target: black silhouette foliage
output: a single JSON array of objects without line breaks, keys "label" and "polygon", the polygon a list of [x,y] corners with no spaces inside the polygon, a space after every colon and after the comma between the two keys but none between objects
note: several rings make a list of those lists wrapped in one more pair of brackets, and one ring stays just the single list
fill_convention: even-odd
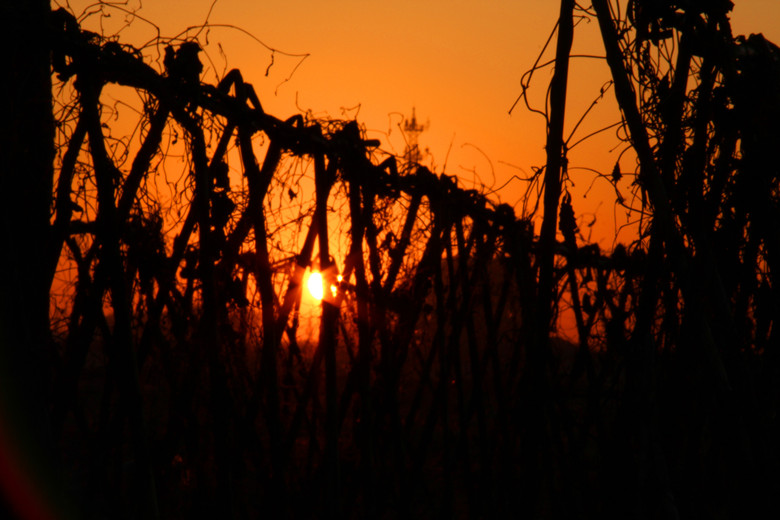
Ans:
[{"label": "black silhouette foliage", "polygon": [[[2,141],[52,144],[31,168],[40,184],[3,174],[4,192],[22,197],[1,214],[17,248],[34,261],[3,263],[4,286],[23,296],[17,273],[41,283],[22,303],[38,313],[22,317],[4,295],[2,342],[16,346],[5,363],[31,379],[8,386],[38,406],[36,445],[47,446],[78,518],[346,517],[744,518],[770,511],[778,485],[779,327],[778,285],[780,176],[775,150],[780,138],[780,50],[760,35],[733,38],[728,21],[731,2],[630,2],[624,19],[614,19],[607,0],[594,0],[591,11],[562,1],[545,175],[544,238],[534,236],[532,222],[479,191],[460,188],[457,179],[383,153],[357,121],[315,120],[301,114],[283,121],[265,112],[252,86],[234,69],[215,85],[203,81],[202,47],[197,41],[161,42],[158,63],[136,48],[82,29],[67,10],[52,12],[40,61],[47,104],[27,107],[41,119]],[[562,134],[574,14],[598,19],[627,141],[639,160],[637,171],[611,170],[612,185],[631,177],[642,220],[637,240],[608,252],[582,241],[575,207],[564,181],[569,160]],[[133,91],[142,104],[133,138],[116,137],[117,108],[107,100],[121,88]],[[305,276],[314,268],[322,272],[325,298],[315,306],[303,291]],[[576,345],[553,335],[564,312],[575,317]],[[13,222],[17,214],[30,219],[23,233]],[[21,333],[9,334],[11,320],[19,320]],[[31,344],[37,358],[21,354]]]}]

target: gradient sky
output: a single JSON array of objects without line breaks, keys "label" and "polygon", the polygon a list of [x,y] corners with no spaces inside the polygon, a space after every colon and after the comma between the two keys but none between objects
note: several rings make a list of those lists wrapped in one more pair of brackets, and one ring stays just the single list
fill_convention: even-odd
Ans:
[{"label": "gradient sky", "polygon": [[[419,120],[430,123],[420,137],[420,147],[430,149],[429,162],[439,171],[458,176],[465,187],[484,185],[490,190],[504,186],[491,197],[515,205],[519,215],[527,185],[511,176],[527,177],[545,162],[543,120],[518,104],[511,116],[508,112],[519,93],[521,75],[532,66],[557,18],[559,3],[552,0],[501,0],[485,2],[458,0],[329,0],[291,0],[280,2],[233,0],[127,0],[123,5],[157,26],[162,36],[173,36],[207,21],[217,25],[208,30],[206,52],[210,61],[203,80],[213,82],[231,68],[239,68],[256,89],[266,111],[282,119],[305,110],[318,117],[356,117],[388,152],[403,153],[405,139],[398,125],[414,106]],[[583,194],[595,179],[592,173],[577,168],[593,168],[608,174],[616,160],[614,132],[609,132],[570,151],[570,175],[575,184],[573,206],[586,224],[597,216],[593,238],[609,248],[618,225],[625,221],[624,211],[614,209],[614,196],[606,182],[596,180],[586,199]],[[566,128],[570,129],[609,77],[604,61],[584,58],[572,61]],[[735,35],[759,32],[780,43],[780,0],[735,0],[732,22]],[[617,112],[611,91],[578,130],[579,137],[617,119]],[[577,27],[573,53],[602,55],[596,22],[582,23]],[[120,33],[123,40],[139,46],[156,36],[156,29],[143,20],[137,19]],[[119,10],[103,8],[110,17],[94,15],[86,21],[94,31],[100,22],[109,35],[126,25],[127,16]],[[540,105],[553,69],[548,68],[537,73],[530,97]],[[70,0],[69,5],[77,15],[94,2]],[[275,53],[272,64],[267,46],[289,54],[309,55],[305,58]],[[631,171],[634,165],[620,163],[623,171]],[[622,233],[619,240],[630,240],[630,233]],[[546,56],[554,52],[554,40]]]}]

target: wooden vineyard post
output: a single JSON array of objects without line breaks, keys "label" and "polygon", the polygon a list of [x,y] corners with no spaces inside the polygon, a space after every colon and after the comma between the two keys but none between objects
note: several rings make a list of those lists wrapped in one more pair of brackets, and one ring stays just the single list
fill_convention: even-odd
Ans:
[{"label": "wooden vineyard post", "polygon": [[[339,310],[327,296],[321,300],[322,313],[320,325],[319,346],[324,352],[326,378],[325,382],[326,406],[324,471],[325,479],[325,501],[326,509],[331,517],[340,513],[341,505],[338,451],[338,409],[336,359],[336,341],[338,314]],[[324,290],[329,291],[331,285],[335,282],[333,274],[333,263],[330,256],[328,238],[327,202],[331,184],[330,178],[335,161],[332,158],[330,164],[326,167],[324,154],[316,154],[314,159],[315,163],[316,204],[315,212],[317,216],[320,270],[323,277]]]},{"label": "wooden vineyard post", "polygon": [[373,472],[377,469],[374,455],[374,436],[375,432],[373,402],[371,394],[372,335],[369,319],[369,308],[368,301],[369,287],[366,277],[366,271],[362,246],[366,227],[365,219],[371,216],[365,214],[361,198],[361,187],[357,178],[353,175],[349,183],[349,196],[351,228],[351,245],[349,255],[351,264],[354,268],[357,299],[358,355],[357,368],[358,389],[360,397],[359,419],[360,423],[360,431],[358,441],[361,453],[361,475],[367,514],[373,517],[375,504]]},{"label": "wooden vineyard post", "polygon": [[554,279],[554,269],[557,223],[562,171],[566,166],[566,153],[564,141],[564,126],[570,53],[573,39],[573,18],[574,0],[561,0],[558,24],[558,36],[554,71],[550,86],[550,113],[548,122],[546,148],[547,160],[544,177],[544,214],[537,252],[538,279],[537,302],[537,314],[533,339],[527,347],[527,363],[523,378],[524,394],[522,398],[529,401],[521,405],[525,411],[527,439],[522,458],[526,478],[523,483],[524,495],[528,501],[538,504],[550,499],[545,494],[550,483],[550,470],[547,466],[551,456],[550,441],[544,433],[550,418],[548,368],[550,330],[556,294]]},{"label": "wooden vineyard post", "polygon": [[[537,261],[539,271],[538,292],[538,309],[537,336],[532,349],[546,351],[548,343],[550,323],[554,298],[553,275],[558,212],[561,184],[561,172],[566,162],[563,136],[568,78],[569,58],[573,37],[573,0],[562,0],[558,25],[558,39],[554,72],[550,87],[550,100],[551,112],[548,123],[546,149],[547,157],[544,179],[544,216],[540,234]],[[545,355],[540,352],[532,354],[532,360]]]}]

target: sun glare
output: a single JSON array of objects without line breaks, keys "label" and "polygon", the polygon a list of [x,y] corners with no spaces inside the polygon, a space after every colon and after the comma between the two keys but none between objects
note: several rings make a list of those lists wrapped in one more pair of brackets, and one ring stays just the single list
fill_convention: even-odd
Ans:
[{"label": "sun glare", "polygon": [[323,296],[324,296],[322,275],[318,272],[312,272],[308,278],[307,287],[311,296],[317,300],[322,300]]}]

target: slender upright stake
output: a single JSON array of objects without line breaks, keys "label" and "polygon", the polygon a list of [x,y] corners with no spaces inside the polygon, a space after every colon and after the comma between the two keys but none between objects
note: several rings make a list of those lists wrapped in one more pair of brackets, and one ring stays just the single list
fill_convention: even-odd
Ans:
[{"label": "slender upright stake", "polygon": [[547,381],[549,341],[552,311],[556,296],[553,281],[559,198],[561,189],[561,172],[565,165],[565,151],[563,138],[570,51],[573,39],[573,18],[574,0],[562,0],[558,25],[558,37],[554,72],[550,87],[550,112],[546,145],[547,159],[544,183],[544,215],[537,254],[539,274],[537,300],[537,315],[533,341],[528,346],[523,386],[525,395],[526,442],[522,459],[525,463],[525,483],[523,487],[527,500],[538,505],[550,497],[544,497],[547,486],[543,483],[550,478],[550,470],[547,464],[551,456],[549,446],[550,440],[545,434],[549,411]]},{"label": "slender upright stake", "polygon": [[[338,402],[336,372],[336,341],[338,309],[326,295],[322,300],[322,312],[319,342],[324,349],[326,376],[326,439],[324,465],[326,482],[325,489],[326,494],[325,503],[330,516],[338,515],[340,510],[340,492],[338,462]],[[328,242],[327,201],[331,184],[329,178],[332,167],[325,168],[325,156],[319,153],[315,158],[316,210],[319,227],[319,242],[320,266],[326,293],[330,290],[333,276]]]},{"label": "slender upright stake", "polygon": [[555,69],[550,88],[550,104],[551,108],[546,145],[547,159],[544,182],[544,216],[540,235],[537,261],[539,266],[538,313],[539,311],[537,343],[544,350],[548,343],[549,329],[554,298],[552,281],[554,264],[554,252],[556,239],[558,210],[561,182],[561,172],[564,165],[564,143],[563,138],[569,63],[569,59],[573,38],[573,0],[562,0],[558,28],[558,39],[555,64]]}]

